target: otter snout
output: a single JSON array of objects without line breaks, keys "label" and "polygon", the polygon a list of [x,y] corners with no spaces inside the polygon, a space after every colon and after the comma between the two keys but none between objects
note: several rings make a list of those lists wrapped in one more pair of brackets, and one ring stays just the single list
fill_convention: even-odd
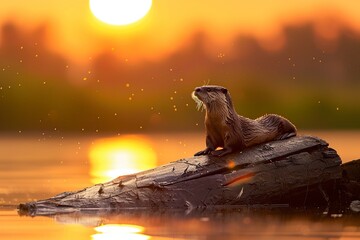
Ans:
[{"label": "otter snout", "polygon": [[199,98],[202,91],[202,88],[200,87],[196,87],[194,90],[193,94]]},{"label": "otter snout", "polygon": [[199,100],[203,101],[203,97],[202,94],[203,96],[205,92],[204,92],[202,87],[196,87],[193,92],[193,96],[196,96]]}]

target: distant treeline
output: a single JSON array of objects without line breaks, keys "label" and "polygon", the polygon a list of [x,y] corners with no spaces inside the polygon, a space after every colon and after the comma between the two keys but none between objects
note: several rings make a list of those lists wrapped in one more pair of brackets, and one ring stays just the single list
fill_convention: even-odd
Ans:
[{"label": "distant treeline", "polygon": [[284,115],[291,120],[300,128],[360,128],[360,34],[344,26],[339,30],[337,39],[327,40],[319,38],[315,33],[313,23],[306,23],[301,26],[284,27],[285,46],[277,51],[266,51],[254,37],[239,35],[233,42],[231,56],[218,55],[214,56],[206,50],[209,40],[206,35],[200,32],[195,33],[186,46],[160,61],[154,62],[143,62],[136,65],[130,65],[110,51],[102,53],[93,59],[93,64],[89,67],[91,74],[85,75],[82,84],[74,84],[75,80],[67,73],[69,64],[63,56],[51,52],[46,46],[46,28],[41,26],[32,32],[27,32],[12,23],[7,23],[2,26],[0,52],[0,130],[10,132],[25,132],[40,131],[45,133],[52,132],[92,133],[141,131],[196,130],[203,130],[203,113],[196,112],[195,105],[190,96],[194,87],[207,83],[226,86],[230,91],[238,112],[249,117],[255,117],[272,112]]}]

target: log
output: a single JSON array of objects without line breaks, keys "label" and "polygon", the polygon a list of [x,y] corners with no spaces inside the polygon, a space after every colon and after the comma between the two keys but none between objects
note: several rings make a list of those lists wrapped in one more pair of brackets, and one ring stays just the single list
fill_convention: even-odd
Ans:
[{"label": "log", "polygon": [[47,215],[97,209],[130,209],[153,208],[170,209],[179,208],[192,209],[228,206],[234,207],[261,204],[272,204],[284,206],[328,206],[332,198],[338,194],[334,190],[338,181],[342,178],[341,160],[335,150],[331,149],[325,141],[315,137],[305,136],[298,136],[289,139],[269,142],[222,157],[202,156],[181,159],[174,162],[132,175],[121,176],[109,182],[92,186],[76,192],[65,192],[51,198],[18,205],[21,213],[35,215]]},{"label": "log", "polygon": [[340,182],[338,187],[340,194],[341,199],[339,199],[339,209],[345,208],[345,211],[350,210],[353,212],[360,213],[360,159],[343,164],[342,167],[342,178]]}]

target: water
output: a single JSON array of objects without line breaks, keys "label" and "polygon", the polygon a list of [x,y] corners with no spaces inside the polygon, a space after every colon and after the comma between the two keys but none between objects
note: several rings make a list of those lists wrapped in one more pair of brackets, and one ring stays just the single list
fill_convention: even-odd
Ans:
[{"label": "water", "polygon": [[[329,215],[320,213],[308,213],[301,211],[288,213],[288,209],[238,209],[198,212],[174,211],[170,212],[162,211],[149,212],[145,211],[135,211],[78,213],[45,217],[35,217],[19,216],[15,206],[20,203],[53,196],[61,192],[81,189],[87,186],[110,179],[118,173],[113,171],[116,167],[129,172],[159,165],[185,157],[190,156],[204,147],[204,134],[185,133],[181,134],[156,134],[141,136],[122,135],[118,137],[87,137],[63,136],[48,138],[29,136],[8,136],[0,138],[0,239],[25,239],[158,239],[314,239],[360,239],[360,215]],[[329,141],[331,147],[337,150],[344,162],[359,158],[360,131],[347,132],[306,132]]]},{"label": "water", "polygon": [[195,213],[173,212],[139,212],[133,211],[114,213],[105,213],[91,214],[81,213],[59,215],[51,218],[45,217],[20,217],[12,210],[0,210],[0,221],[1,231],[0,236],[4,239],[100,239],[211,239],[310,239],[360,239],[360,220],[358,216],[333,217],[303,213],[279,213],[272,211],[239,209],[239,210]]}]

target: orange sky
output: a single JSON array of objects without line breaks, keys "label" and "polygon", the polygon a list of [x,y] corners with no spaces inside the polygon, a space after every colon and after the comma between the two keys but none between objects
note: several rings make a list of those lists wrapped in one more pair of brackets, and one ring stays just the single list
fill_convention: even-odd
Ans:
[{"label": "orange sky", "polygon": [[196,29],[205,29],[219,50],[226,51],[226,47],[237,32],[250,33],[262,38],[272,39],[280,36],[282,23],[294,23],[305,20],[317,18],[323,14],[336,13],[354,28],[360,30],[360,1],[346,0],[341,1],[331,0],[293,0],[287,1],[277,0],[273,1],[261,0],[246,1],[232,0],[223,1],[217,0],[183,0],[179,1],[171,0],[154,0],[152,9],[148,15],[138,23],[124,27],[116,27],[107,25],[98,21],[91,13],[88,6],[88,0],[68,0],[56,1],[34,0],[1,0],[0,17],[0,22],[7,20],[13,20],[20,26],[30,29],[35,28],[38,23],[49,22],[49,47],[54,50],[63,54],[72,60],[84,63],[99,52],[105,50],[117,52],[119,56],[130,61],[135,61],[143,59],[155,59],[173,51],[184,43]]}]

